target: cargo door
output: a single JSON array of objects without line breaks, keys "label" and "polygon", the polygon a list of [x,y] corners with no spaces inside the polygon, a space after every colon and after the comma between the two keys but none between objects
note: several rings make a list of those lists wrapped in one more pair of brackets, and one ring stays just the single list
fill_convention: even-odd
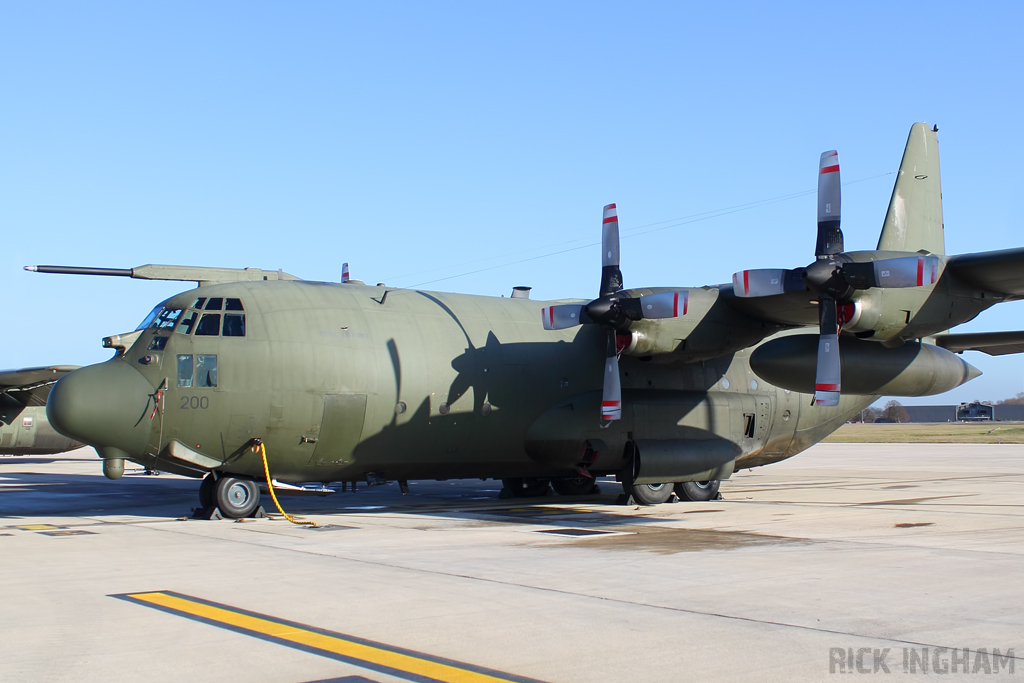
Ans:
[{"label": "cargo door", "polygon": [[339,467],[352,463],[354,450],[358,446],[362,432],[366,408],[366,394],[330,394],[323,397],[323,416],[316,446],[310,461],[311,465]]}]

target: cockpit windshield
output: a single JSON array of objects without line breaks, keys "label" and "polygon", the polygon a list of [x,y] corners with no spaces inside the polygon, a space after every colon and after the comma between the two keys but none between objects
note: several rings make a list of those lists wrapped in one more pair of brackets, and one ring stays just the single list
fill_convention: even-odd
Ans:
[{"label": "cockpit windshield", "polygon": [[145,318],[136,329],[136,331],[146,329],[152,323],[159,313],[163,310],[162,304],[156,306]]},{"label": "cockpit windshield", "polygon": [[172,331],[174,329],[182,313],[182,309],[173,309],[165,308],[159,313],[149,326],[151,329]]}]

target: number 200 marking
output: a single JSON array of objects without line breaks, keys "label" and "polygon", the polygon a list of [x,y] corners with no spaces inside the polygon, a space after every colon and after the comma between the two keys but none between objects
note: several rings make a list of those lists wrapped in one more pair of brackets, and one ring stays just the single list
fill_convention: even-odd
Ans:
[{"label": "number 200 marking", "polygon": [[195,396],[183,396],[181,399],[180,409],[207,409],[209,405],[209,399],[205,396],[201,397]]}]

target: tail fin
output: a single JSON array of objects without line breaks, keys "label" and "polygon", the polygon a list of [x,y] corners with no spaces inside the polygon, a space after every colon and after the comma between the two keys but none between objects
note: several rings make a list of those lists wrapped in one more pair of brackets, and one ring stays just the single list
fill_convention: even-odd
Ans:
[{"label": "tail fin", "polygon": [[911,129],[877,248],[881,250],[906,251],[924,250],[937,254],[945,254],[937,132],[923,123],[914,123]]}]

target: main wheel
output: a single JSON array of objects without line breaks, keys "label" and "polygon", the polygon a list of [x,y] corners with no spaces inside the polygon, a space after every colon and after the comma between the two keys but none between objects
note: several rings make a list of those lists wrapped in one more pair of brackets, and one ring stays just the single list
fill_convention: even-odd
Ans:
[{"label": "main wheel", "polygon": [[216,485],[216,481],[212,472],[203,479],[199,488],[199,496],[201,507],[206,508],[214,507],[214,489]]},{"label": "main wheel", "polygon": [[246,517],[254,513],[259,505],[260,499],[260,491],[255,481],[231,476],[221,476],[216,482],[214,489],[214,502],[224,516],[231,518],[241,518]]},{"label": "main wheel", "polygon": [[675,483],[675,491],[680,499],[692,501],[709,501],[715,499],[719,492],[721,480],[697,481]]},{"label": "main wheel", "polygon": [[513,496],[517,498],[538,497],[544,496],[548,492],[549,483],[547,479],[524,478],[511,478],[502,480],[503,486],[511,492]]},{"label": "main wheel", "polygon": [[673,485],[668,483],[656,484],[631,484],[627,482],[623,482],[623,490],[627,496],[632,496],[635,502],[641,505],[653,505],[667,502],[670,498],[673,492]]},{"label": "main wheel", "polygon": [[557,494],[564,496],[576,496],[587,495],[593,493],[596,486],[594,478],[582,477],[553,479],[551,484]]}]

